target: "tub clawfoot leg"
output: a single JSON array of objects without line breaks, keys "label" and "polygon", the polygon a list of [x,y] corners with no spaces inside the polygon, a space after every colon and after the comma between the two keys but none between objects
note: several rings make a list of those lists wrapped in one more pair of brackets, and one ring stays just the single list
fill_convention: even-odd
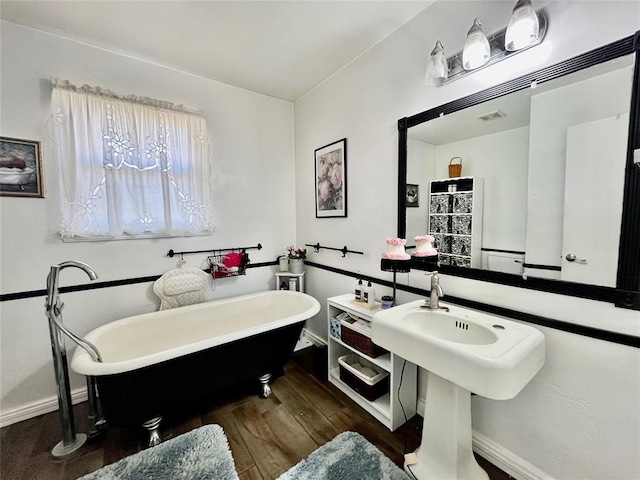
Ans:
[{"label": "tub clawfoot leg", "polygon": [[272,376],[272,374],[270,373],[266,373],[258,378],[259,381],[262,386],[262,391],[260,395],[263,398],[268,398],[271,394],[272,392],[270,387],[269,382]]},{"label": "tub clawfoot leg", "polygon": [[143,423],[142,427],[149,432],[149,447],[155,446],[162,442],[159,433],[162,417],[159,416],[151,419]]}]

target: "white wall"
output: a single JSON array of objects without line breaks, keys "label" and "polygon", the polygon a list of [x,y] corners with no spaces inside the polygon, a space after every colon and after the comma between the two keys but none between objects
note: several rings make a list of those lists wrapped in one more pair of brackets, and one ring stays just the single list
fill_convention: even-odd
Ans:
[{"label": "white wall", "polygon": [[525,243],[527,191],[527,177],[529,133],[528,126],[438,146],[436,151],[438,178],[448,178],[448,167],[450,159],[455,156],[464,158],[463,175],[480,177],[484,179],[483,213],[482,224],[482,248],[525,251]]},{"label": "white wall", "polygon": [[429,195],[430,181],[438,178],[436,174],[436,147],[415,139],[407,138],[407,184],[417,184],[419,187],[419,203],[418,207],[406,208],[406,226],[407,224],[406,236],[408,245],[415,245],[414,239],[416,236],[428,234]]},{"label": "white wall", "polygon": [[[379,271],[379,261],[387,237],[396,235],[397,120],[472,93],[505,80],[576,55],[634,33],[640,24],[640,2],[548,2],[544,4],[551,22],[543,45],[438,89],[423,85],[426,56],[439,38],[451,54],[462,48],[467,29],[475,16],[481,18],[486,32],[493,32],[507,25],[512,6],[509,2],[437,2],[351,64],[295,103],[296,209],[297,240],[301,243],[316,243],[365,251],[365,256],[349,255],[343,259],[339,253],[324,250],[309,257],[317,263],[391,280],[391,274]],[[474,429],[507,453],[513,462],[533,465],[543,475],[567,479],[607,478],[640,479],[638,399],[640,395],[640,350],[547,328],[541,328],[547,340],[547,361],[543,370],[514,400],[501,402],[473,397]],[[445,294],[449,294],[551,318],[640,336],[640,315],[609,304],[452,277],[440,277]],[[347,185],[349,208],[348,218],[314,219],[313,149],[344,137],[348,137]],[[353,279],[311,268],[308,279],[308,290],[323,302],[326,297],[352,290]],[[420,272],[398,275],[399,282],[427,289],[427,279]],[[326,338],[326,318],[321,315],[308,324],[318,334]],[[416,298],[404,293],[398,296],[401,302]]]},{"label": "white wall", "polygon": [[[249,251],[252,263],[272,261],[285,246],[295,241],[294,210],[293,108],[290,103],[136,60],[2,21],[1,32],[1,135],[42,141],[46,199],[6,197],[1,198],[1,290],[3,294],[44,289],[50,265],[71,259],[85,261],[94,267],[102,281],[158,275],[174,267],[177,260],[165,257],[168,250],[198,250],[262,244],[265,249]],[[57,233],[59,222],[57,175],[45,126],[49,113],[51,76],[66,79],[77,85],[87,84],[108,88],[118,93],[152,97],[203,110],[207,119],[212,152],[216,232],[207,237],[80,243],[62,243]],[[4,420],[30,406],[36,407],[55,397],[55,385],[43,297],[0,302],[1,415]],[[158,303],[149,283],[63,294],[65,323],[80,335],[112,319],[156,309]],[[217,280],[214,298],[273,288],[273,268],[249,269],[245,277]],[[65,270],[61,276],[61,287],[89,281],[81,272]],[[189,266],[200,266],[206,255],[185,256]],[[73,388],[82,387],[83,379],[73,375]]]}]

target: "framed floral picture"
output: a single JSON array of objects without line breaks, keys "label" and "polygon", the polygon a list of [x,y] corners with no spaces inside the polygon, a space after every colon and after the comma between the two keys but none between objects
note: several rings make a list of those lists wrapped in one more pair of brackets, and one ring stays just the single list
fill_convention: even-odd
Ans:
[{"label": "framed floral picture", "polygon": [[44,198],[42,175],[41,152],[41,142],[4,137],[0,137],[0,195],[9,196],[19,196]]},{"label": "framed floral picture", "polygon": [[347,151],[346,153],[347,138],[339,140],[315,150],[315,178],[316,200],[316,218],[333,217],[347,217],[346,167]]}]

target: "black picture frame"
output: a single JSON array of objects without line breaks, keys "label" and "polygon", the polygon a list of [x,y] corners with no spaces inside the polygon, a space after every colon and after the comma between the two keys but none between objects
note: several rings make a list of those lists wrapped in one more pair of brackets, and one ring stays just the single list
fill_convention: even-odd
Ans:
[{"label": "black picture frame", "polygon": [[41,142],[7,137],[0,137],[0,196],[7,196],[44,198],[44,193],[42,173],[42,165]]},{"label": "black picture frame", "polygon": [[419,184],[406,184],[406,194],[405,192],[406,206],[407,208],[414,207],[419,207]]},{"label": "black picture frame", "polygon": [[314,150],[315,182],[315,196],[316,218],[347,217],[347,172],[346,168],[347,154],[347,139],[344,138]]}]

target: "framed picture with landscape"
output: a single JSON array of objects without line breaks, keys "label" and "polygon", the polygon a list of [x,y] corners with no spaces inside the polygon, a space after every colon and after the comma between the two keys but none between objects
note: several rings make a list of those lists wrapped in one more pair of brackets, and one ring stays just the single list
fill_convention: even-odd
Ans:
[{"label": "framed picture with landscape", "polygon": [[42,178],[41,149],[41,142],[5,137],[0,137],[0,195],[7,196],[44,197]]},{"label": "framed picture with landscape", "polygon": [[347,138],[339,140],[315,150],[315,162],[316,218],[335,217],[347,217],[346,167],[347,154],[346,150]]}]

